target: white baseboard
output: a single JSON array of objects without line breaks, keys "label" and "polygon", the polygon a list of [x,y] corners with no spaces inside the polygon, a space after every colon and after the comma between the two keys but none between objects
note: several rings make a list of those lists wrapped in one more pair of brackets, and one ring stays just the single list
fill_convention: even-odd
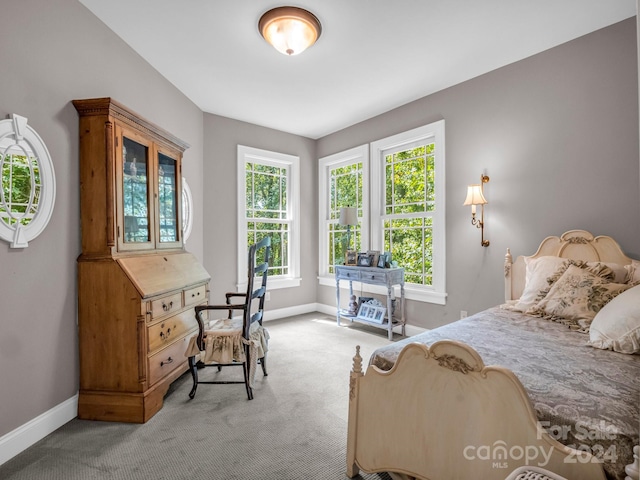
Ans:
[{"label": "white baseboard", "polygon": [[336,309],[335,305],[331,305],[321,304],[317,303],[319,304],[316,304],[316,311],[329,315],[334,316],[335,318],[336,313]]},{"label": "white baseboard", "polygon": [[[273,310],[268,309],[268,307],[265,307],[264,314],[264,321],[276,320],[277,319],[319,311],[320,304],[314,303],[308,303],[310,304],[300,305]],[[333,310],[333,314],[335,314],[335,307]]]},{"label": "white baseboard", "polygon": [[429,329],[426,329],[421,327],[409,325],[405,325],[405,330],[406,336],[412,336],[429,331]]},{"label": "white baseboard", "polygon": [[1,465],[28,448],[77,416],[78,398],[78,393],[74,396],[12,431],[0,438],[0,465]]}]

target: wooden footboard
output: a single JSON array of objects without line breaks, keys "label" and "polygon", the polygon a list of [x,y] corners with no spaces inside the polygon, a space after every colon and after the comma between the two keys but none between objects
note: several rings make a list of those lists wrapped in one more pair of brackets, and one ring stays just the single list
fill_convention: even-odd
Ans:
[{"label": "wooden footboard", "polygon": [[517,467],[526,465],[541,467],[570,479],[591,480],[605,480],[602,464],[590,454],[566,447],[548,435],[538,422],[524,387],[510,370],[500,367],[486,367],[477,352],[463,343],[445,340],[429,346],[416,343],[407,345],[400,354],[393,368],[386,373],[371,365],[364,376],[358,346],[350,379],[347,454],[347,475],[354,478],[361,469],[366,472],[392,472],[415,478],[433,480],[468,479],[503,480]]}]

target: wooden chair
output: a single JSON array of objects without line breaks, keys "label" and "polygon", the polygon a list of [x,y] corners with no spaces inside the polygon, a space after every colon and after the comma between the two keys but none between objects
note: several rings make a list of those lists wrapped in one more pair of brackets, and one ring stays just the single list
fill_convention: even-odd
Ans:
[{"label": "wooden chair", "polygon": [[[195,314],[199,329],[197,336],[192,337],[186,353],[194,384],[188,397],[194,398],[198,384],[235,384],[244,383],[249,401],[254,398],[252,389],[257,363],[261,364],[264,376],[267,376],[266,360],[268,333],[262,325],[271,243],[270,237],[266,237],[249,248],[247,288],[246,293],[226,293],[226,304],[195,306]],[[198,381],[198,369],[208,367],[217,367],[218,371],[227,366],[240,366],[243,370],[244,380],[233,381],[229,380]],[[227,310],[227,318],[205,321],[202,317],[203,311]],[[257,263],[256,254],[264,250],[264,261]],[[242,311],[242,317],[234,316],[234,311]],[[196,361],[197,354],[200,354],[200,360]],[[241,298],[241,303],[236,300]]]}]

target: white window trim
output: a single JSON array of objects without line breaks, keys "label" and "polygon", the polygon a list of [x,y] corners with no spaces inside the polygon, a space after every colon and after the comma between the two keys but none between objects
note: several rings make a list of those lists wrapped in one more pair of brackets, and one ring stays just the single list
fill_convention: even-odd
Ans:
[{"label": "white window trim", "polygon": [[18,223],[11,226],[0,220],[0,238],[10,243],[10,248],[28,248],[28,242],[34,240],[46,227],[51,217],[53,211],[55,200],[56,184],[53,163],[47,147],[36,131],[28,123],[28,118],[15,114],[11,114],[9,119],[0,121],[0,168],[2,164],[2,158],[9,149],[16,146],[23,150],[25,143],[37,159],[41,185],[41,191],[36,213],[28,225],[24,226]]},{"label": "white window trim", "polygon": [[185,178],[182,176],[182,204],[183,210],[182,214],[183,222],[183,242],[186,243],[191,233],[193,225],[193,209],[194,205],[191,190]]},{"label": "white window trim", "polygon": [[348,150],[324,157],[319,160],[319,253],[318,281],[322,285],[335,285],[335,276],[327,271],[328,232],[329,218],[329,195],[327,189],[329,180],[328,171],[332,168],[362,162],[363,189],[361,206],[363,213],[361,220],[361,240],[363,247],[369,244],[369,148],[366,144]]},{"label": "white window trim", "polygon": [[301,284],[300,268],[300,158],[296,156],[239,145],[237,149],[237,164],[238,186],[237,197],[238,253],[237,288],[241,291],[247,288],[247,264],[248,246],[246,242],[247,235],[246,202],[245,194],[246,190],[246,163],[259,163],[281,167],[286,166],[289,171],[288,180],[287,215],[291,220],[291,227],[289,233],[289,271],[288,275],[269,276],[268,290],[284,288],[297,287]]},{"label": "white window trim", "polygon": [[375,200],[371,202],[371,249],[383,251],[382,224],[381,217],[384,210],[384,197],[385,199],[383,152],[387,150],[434,138],[436,145],[434,163],[437,174],[435,178],[436,198],[435,196],[436,209],[433,215],[433,247],[434,251],[433,266],[433,286],[405,285],[406,298],[415,300],[444,305],[447,297],[446,289],[445,188],[445,121],[441,120],[436,122],[382,139],[371,143],[371,198]]}]

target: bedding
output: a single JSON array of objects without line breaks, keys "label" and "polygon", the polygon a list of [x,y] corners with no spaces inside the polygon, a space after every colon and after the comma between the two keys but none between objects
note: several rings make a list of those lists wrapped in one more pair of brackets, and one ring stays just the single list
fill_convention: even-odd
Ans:
[{"label": "bedding", "polygon": [[438,340],[453,339],[466,343],[477,351],[487,365],[500,365],[513,371],[525,387],[538,419],[549,434],[563,444],[588,451],[603,460],[605,472],[610,479],[625,479],[624,466],[633,462],[632,446],[639,444],[640,398],[640,356],[599,349],[588,345],[589,336],[572,330],[563,324],[497,307],[493,307],[470,317],[378,349],[372,355],[369,363],[383,370],[391,370],[403,346],[415,342],[431,345]]}]

